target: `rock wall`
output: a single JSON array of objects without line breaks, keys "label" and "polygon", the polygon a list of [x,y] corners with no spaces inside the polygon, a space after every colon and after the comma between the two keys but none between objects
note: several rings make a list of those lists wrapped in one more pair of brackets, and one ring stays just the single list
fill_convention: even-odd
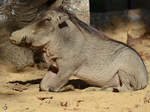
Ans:
[{"label": "rock wall", "polygon": [[88,24],[91,22],[89,22],[90,18],[89,20],[90,16],[89,9],[89,0],[64,0],[63,2],[63,6],[67,9],[75,13],[79,19],[80,19]]}]

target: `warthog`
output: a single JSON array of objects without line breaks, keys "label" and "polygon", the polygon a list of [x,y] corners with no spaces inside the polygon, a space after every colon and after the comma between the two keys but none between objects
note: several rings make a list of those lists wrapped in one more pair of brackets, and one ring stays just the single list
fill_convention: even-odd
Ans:
[{"label": "warthog", "polygon": [[56,72],[48,71],[42,80],[40,84],[41,90],[58,91],[62,91],[64,86],[68,81],[71,76],[74,75],[85,81],[90,84],[104,89],[109,88],[114,88],[120,91],[133,90],[137,90],[145,88],[147,84],[148,80],[148,75],[144,64],[142,60],[136,51],[124,44],[110,39],[104,36],[102,32],[99,32],[95,29],[87,25],[83,22],[78,19],[71,13],[61,8],[56,9],[52,9],[46,12],[44,16],[39,20],[31,24],[24,28],[13,33],[10,38],[11,42],[17,45],[22,45],[43,48],[43,54],[45,61],[49,64],[53,64],[59,69],[54,71]]}]

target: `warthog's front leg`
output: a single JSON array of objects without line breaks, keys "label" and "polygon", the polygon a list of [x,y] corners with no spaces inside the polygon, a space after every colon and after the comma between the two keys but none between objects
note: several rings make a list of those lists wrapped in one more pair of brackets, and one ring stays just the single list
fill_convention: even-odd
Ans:
[{"label": "warthog's front leg", "polygon": [[48,71],[45,75],[40,84],[40,90],[43,91],[49,91],[49,86],[50,88],[51,83],[53,83],[53,78],[56,77],[56,73],[54,73],[50,71]]},{"label": "warthog's front leg", "polygon": [[57,74],[50,71],[45,75],[40,84],[40,89],[43,91],[57,91],[55,92],[60,91],[64,91],[64,88],[62,88],[68,81],[71,76],[72,74],[73,76],[74,70],[72,66],[70,66],[70,64],[63,63],[63,64],[59,66],[59,70]]}]

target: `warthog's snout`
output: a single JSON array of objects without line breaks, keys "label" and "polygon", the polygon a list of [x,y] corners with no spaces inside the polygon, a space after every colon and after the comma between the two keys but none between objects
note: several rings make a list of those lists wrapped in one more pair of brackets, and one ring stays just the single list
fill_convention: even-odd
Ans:
[{"label": "warthog's snout", "polygon": [[17,31],[12,33],[10,38],[9,38],[12,44],[24,46],[25,45],[30,45],[31,43],[30,39],[27,37],[30,37],[26,35],[28,34],[24,34],[24,33],[20,31]]},{"label": "warthog's snout", "polygon": [[11,43],[18,45],[19,45],[22,39],[20,34],[19,36],[17,31],[15,32],[13,32],[10,37],[9,39]]}]

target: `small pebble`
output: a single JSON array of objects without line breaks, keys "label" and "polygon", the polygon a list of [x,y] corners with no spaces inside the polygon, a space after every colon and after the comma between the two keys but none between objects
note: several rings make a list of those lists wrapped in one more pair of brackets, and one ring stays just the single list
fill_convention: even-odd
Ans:
[{"label": "small pebble", "polygon": [[2,108],[3,110],[7,110],[8,108],[9,107],[5,104]]}]

